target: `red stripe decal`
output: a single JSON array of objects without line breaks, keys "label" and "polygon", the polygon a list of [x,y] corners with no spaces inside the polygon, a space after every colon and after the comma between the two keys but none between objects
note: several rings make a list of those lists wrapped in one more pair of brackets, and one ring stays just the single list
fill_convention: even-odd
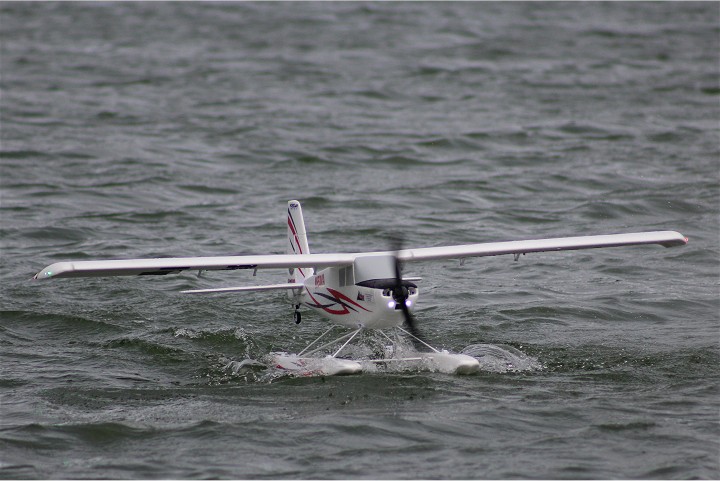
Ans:
[{"label": "red stripe decal", "polygon": [[[289,209],[288,211],[288,226],[292,233],[295,240],[295,244],[297,245],[297,250],[303,255],[303,250],[298,238],[295,226],[295,222]],[[303,268],[298,268],[299,271],[303,278],[307,277],[302,269]],[[291,241],[291,246],[293,250],[297,252]]]},{"label": "red stripe decal", "polygon": [[327,288],[328,292],[329,292],[335,297],[343,300],[349,302],[349,303],[366,311],[366,312],[370,312],[370,311],[357,303],[343,294],[333,289],[329,288]]},{"label": "red stripe decal", "polygon": [[300,254],[303,254],[302,248],[300,244],[294,224],[294,220],[291,215],[289,211],[288,214],[288,225],[295,239],[298,249],[300,252]]},{"label": "red stripe decal", "polygon": [[[315,298],[309,290],[306,290],[308,294],[314,302],[315,304],[308,303],[308,306],[322,309],[330,314],[337,315],[346,315],[351,313],[346,303],[353,305],[367,312],[372,312],[365,308],[343,294],[331,288],[327,288],[328,292],[332,295],[332,300],[334,300],[335,304],[331,304],[323,305]],[[337,305],[341,306],[343,309],[332,309],[331,306]],[[327,295],[323,294],[321,295],[325,296]]]}]

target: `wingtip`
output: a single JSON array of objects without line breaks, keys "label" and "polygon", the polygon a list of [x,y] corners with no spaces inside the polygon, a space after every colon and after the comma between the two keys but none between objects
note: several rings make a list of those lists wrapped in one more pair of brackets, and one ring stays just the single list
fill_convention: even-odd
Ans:
[{"label": "wingtip", "polygon": [[669,231],[669,234],[672,234],[672,238],[665,242],[661,242],[661,245],[665,247],[673,247],[686,245],[689,241],[688,237],[676,231]]},{"label": "wingtip", "polygon": [[685,245],[689,242],[689,238],[686,236],[678,232],[677,233],[680,238],[680,243],[677,245]]},{"label": "wingtip", "polygon": [[59,262],[47,266],[33,276],[33,280],[37,280],[41,281],[57,277],[63,277],[69,272],[73,270],[73,265],[69,262]]},{"label": "wingtip", "polygon": [[47,273],[45,277],[42,275],[45,271],[46,273],[47,268],[35,274],[32,278],[32,280],[36,281],[41,280],[47,277]]}]

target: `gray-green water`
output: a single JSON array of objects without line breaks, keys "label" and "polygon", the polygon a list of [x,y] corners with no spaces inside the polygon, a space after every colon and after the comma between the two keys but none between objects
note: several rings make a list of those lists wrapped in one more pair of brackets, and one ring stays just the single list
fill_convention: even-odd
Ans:
[{"label": "gray-green water", "polygon": [[[718,3],[404,3],[400,4],[4,3],[0,6],[1,163],[0,478],[719,478],[719,237],[720,9]],[[313,251],[322,252],[388,248],[388,232],[402,232],[409,247],[574,235],[674,229],[690,237],[683,248],[644,247],[492,258],[419,264],[411,270],[424,278],[417,317],[424,334],[438,346],[479,356],[485,370],[466,378],[430,373],[373,373],[341,378],[269,379],[262,369],[236,369],[240,363],[278,349],[297,350],[326,326],[310,312],[297,327],[282,296],[255,294],[197,298],[177,293],[185,288],[285,281],[283,272],[238,273],[31,282],[33,273],[58,260],[283,252],[286,200],[302,200]]]}]

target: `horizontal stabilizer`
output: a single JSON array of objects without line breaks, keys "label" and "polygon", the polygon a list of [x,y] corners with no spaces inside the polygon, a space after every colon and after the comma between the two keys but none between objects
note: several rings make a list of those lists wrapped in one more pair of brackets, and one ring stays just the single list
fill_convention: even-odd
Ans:
[{"label": "horizontal stabilizer", "polygon": [[281,284],[257,286],[232,287],[224,288],[190,290],[180,291],[183,293],[195,294],[218,293],[249,291],[283,290],[295,289],[299,289],[303,288],[303,284],[299,283],[290,283],[286,284]]}]

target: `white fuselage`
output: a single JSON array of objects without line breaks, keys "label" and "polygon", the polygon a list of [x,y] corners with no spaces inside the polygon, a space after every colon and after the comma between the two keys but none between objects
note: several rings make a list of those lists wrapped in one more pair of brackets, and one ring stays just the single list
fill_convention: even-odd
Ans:
[{"label": "white fuselage", "polygon": [[[357,328],[382,329],[400,326],[404,321],[403,311],[393,296],[392,289],[367,287],[354,284],[352,266],[347,267],[330,267],[319,271],[304,279],[304,288],[300,294],[295,297],[295,302],[312,308],[324,317],[337,324],[347,327]],[[418,289],[412,283],[409,288],[406,303],[408,309],[412,311],[418,298]]]}]

